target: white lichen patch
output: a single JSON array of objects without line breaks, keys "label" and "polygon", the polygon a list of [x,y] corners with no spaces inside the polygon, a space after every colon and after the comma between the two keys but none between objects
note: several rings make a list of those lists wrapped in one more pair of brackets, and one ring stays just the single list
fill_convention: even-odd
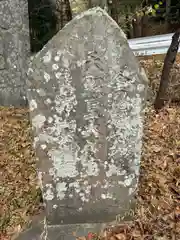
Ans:
[{"label": "white lichen patch", "polygon": [[50,201],[54,199],[54,195],[53,191],[51,187],[47,187],[45,191],[44,189],[43,196],[46,201]]},{"label": "white lichen patch", "polygon": [[136,191],[136,187],[130,187],[129,190],[128,194],[131,195],[135,193]]},{"label": "white lichen patch", "polygon": [[58,137],[54,136],[52,136],[49,134],[45,132],[43,133],[41,133],[37,136],[39,136],[39,140],[41,143],[45,143],[49,144],[50,143],[54,143],[58,141]]},{"label": "white lichen patch", "polygon": [[62,74],[61,72],[56,72],[55,75],[56,78],[59,79],[61,78]]},{"label": "white lichen patch", "polygon": [[56,71],[60,68],[59,67],[57,64],[53,64],[52,66],[52,70],[55,71]]},{"label": "white lichen patch", "polygon": [[39,137],[34,137],[34,141],[33,144],[34,150],[36,147],[36,145],[39,141]]},{"label": "white lichen patch", "polygon": [[43,127],[45,120],[46,122],[46,117],[44,115],[38,114],[40,115],[36,115],[32,120],[32,124],[34,128],[35,126],[36,130],[37,130],[41,128],[42,127]]},{"label": "white lichen patch", "polygon": [[88,185],[88,181],[86,179],[84,182],[85,187],[86,186]]},{"label": "white lichen patch", "polygon": [[89,162],[89,163],[84,164],[85,168],[86,166],[87,168],[86,172],[88,176],[98,176],[100,172],[99,167],[98,169],[98,164],[94,161],[95,160],[91,158]]},{"label": "white lichen patch", "polygon": [[57,52],[57,56],[61,57],[60,56],[64,53],[63,52],[62,50],[58,50]]},{"label": "white lichen patch", "polygon": [[130,175],[126,176],[126,177],[124,181],[124,185],[127,187],[129,187],[131,185],[134,178],[131,177],[131,175]]},{"label": "white lichen patch", "polygon": [[118,183],[120,186],[124,186],[124,181],[118,181]]},{"label": "white lichen patch", "polygon": [[50,150],[48,154],[51,160],[56,173],[56,176],[53,177],[61,177],[63,178],[68,177],[72,177],[72,178],[77,176],[78,174],[78,170],[77,172],[76,165],[77,157],[74,153],[67,149],[68,150],[62,148],[61,150]]},{"label": "white lichen patch", "polygon": [[45,63],[49,63],[51,61],[52,55],[51,51],[48,51],[43,58],[43,62]]},{"label": "white lichen patch", "polygon": [[47,120],[50,125],[53,121],[53,118],[52,117],[48,117],[48,120]]},{"label": "white lichen patch", "polygon": [[126,78],[129,78],[131,74],[132,73],[128,70],[130,69],[125,68],[123,72],[123,76]]},{"label": "white lichen patch", "polygon": [[42,144],[41,147],[44,151],[47,147],[47,145],[46,144]]},{"label": "white lichen patch", "polygon": [[29,74],[33,73],[33,69],[32,68],[28,68],[27,75],[31,75]]},{"label": "white lichen patch", "polygon": [[42,96],[46,96],[46,92],[41,88],[39,89],[37,89],[37,94],[38,92],[39,96],[44,97]]},{"label": "white lichen patch", "polygon": [[56,172],[54,168],[50,168],[49,171],[49,175],[52,176],[56,176]]},{"label": "white lichen patch", "polygon": [[51,104],[52,102],[50,98],[48,98],[45,100],[45,104]]},{"label": "white lichen patch", "polygon": [[85,202],[89,202],[89,197],[84,193],[86,192],[80,192],[79,195],[80,198],[83,203]]},{"label": "white lichen patch", "polygon": [[[108,169],[106,171],[106,175],[108,178],[114,175],[117,176],[125,176],[127,173],[125,170],[118,166],[117,166],[113,163],[110,163],[107,165]],[[113,160],[111,161],[113,162]]]},{"label": "white lichen patch", "polygon": [[138,92],[142,92],[146,89],[145,88],[144,84],[138,84],[137,87]]},{"label": "white lichen patch", "polygon": [[50,78],[50,75],[48,73],[44,72],[44,78],[46,82],[49,82]]},{"label": "white lichen patch", "polygon": [[[79,160],[80,160],[83,167],[83,169],[89,177],[90,176],[98,176],[99,174],[99,168],[97,162],[96,164],[96,159],[91,156],[89,156],[89,151],[93,152],[93,153],[97,151],[97,149],[95,145],[96,144],[89,141],[88,140],[84,147],[81,151],[81,156],[80,154]],[[88,162],[87,160],[88,158]]]},{"label": "white lichen patch", "polygon": [[63,56],[62,56],[61,60],[63,65],[65,68],[69,68],[69,62],[68,58],[67,58]]},{"label": "white lichen patch", "polygon": [[117,166],[110,164],[108,166],[108,170],[106,171],[106,175],[108,178],[114,175],[117,175],[118,170]]},{"label": "white lichen patch", "polygon": [[66,183],[64,182],[58,182],[56,185],[57,198],[60,200],[63,200],[65,196],[65,194],[67,190]]},{"label": "white lichen patch", "polygon": [[33,100],[30,100],[29,105],[30,111],[35,111],[33,110],[37,109],[37,103],[35,99],[31,99]]},{"label": "white lichen patch", "polygon": [[87,185],[85,185],[83,184],[83,180],[79,181],[81,182],[76,181],[69,184],[69,188],[73,188],[74,190],[78,195],[83,203],[86,202],[88,202],[91,196],[91,192],[92,186],[90,185],[88,185],[88,181],[87,180]]},{"label": "white lichen patch", "polygon": [[106,193],[101,194],[101,198],[104,199],[113,199],[113,195],[108,192]]},{"label": "white lichen patch", "polygon": [[[140,176],[139,175],[140,170],[139,165],[140,160],[141,156],[139,154],[139,150],[141,149],[142,145],[142,141],[139,141],[139,144],[136,145],[135,153],[134,155],[136,160],[137,158],[137,161],[133,161],[131,164],[131,168],[136,177]],[[140,138],[142,135],[142,130],[140,130],[140,134],[139,132]]]},{"label": "white lichen patch", "polygon": [[91,191],[92,187],[93,186],[89,185],[85,188],[84,187],[86,195],[90,196],[91,195]]},{"label": "white lichen patch", "polygon": [[54,59],[57,63],[60,59],[60,56],[58,55],[54,57]]},{"label": "white lichen patch", "polygon": [[73,187],[78,194],[82,189],[79,183],[80,182],[73,182],[69,184],[69,187],[72,188]]},{"label": "white lichen patch", "polygon": [[77,66],[80,67],[82,67],[86,62],[86,60],[79,61],[79,59],[77,62]]},{"label": "white lichen patch", "polygon": [[43,189],[43,173],[40,171],[38,171],[38,180],[41,190]]}]

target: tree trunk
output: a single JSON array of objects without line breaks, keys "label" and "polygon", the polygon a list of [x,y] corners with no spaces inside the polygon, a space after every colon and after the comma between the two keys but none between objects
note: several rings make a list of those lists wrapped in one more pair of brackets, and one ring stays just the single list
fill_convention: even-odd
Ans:
[{"label": "tree trunk", "polygon": [[45,44],[61,29],[63,28],[65,24],[69,22],[72,18],[71,10],[69,0],[49,0],[48,2],[43,0],[29,0],[29,18],[30,30],[31,50],[32,52],[36,52],[40,51]]},{"label": "tree trunk", "polygon": [[147,36],[148,22],[149,18],[147,14],[146,16],[145,12],[141,19],[141,37],[143,37]]},{"label": "tree trunk", "polygon": [[161,109],[164,106],[165,102],[165,97],[169,82],[169,78],[170,72],[172,68],[175,61],[179,46],[180,40],[180,29],[178,29],[174,35],[173,35],[171,44],[166,55],[162,72],[160,84],[159,88],[154,105],[156,111],[157,110]]},{"label": "tree trunk", "polygon": [[110,6],[110,13],[111,17],[116,21],[117,24],[119,22],[118,15],[118,0],[112,0]]},{"label": "tree trunk", "polygon": [[72,16],[70,4],[69,0],[56,0],[55,6],[55,10],[57,19],[56,30],[57,31],[61,30],[68,22],[72,20]]},{"label": "tree trunk", "polygon": [[133,34],[135,38],[140,37],[141,37],[142,33],[141,34],[142,30],[141,21],[141,16],[137,16],[137,13],[132,21],[133,30]]}]

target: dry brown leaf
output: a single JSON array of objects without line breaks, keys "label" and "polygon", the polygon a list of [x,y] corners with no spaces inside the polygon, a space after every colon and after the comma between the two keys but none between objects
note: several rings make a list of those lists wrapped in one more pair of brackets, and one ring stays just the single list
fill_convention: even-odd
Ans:
[{"label": "dry brown leaf", "polygon": [[116,234],[115,237],[116,238],[119,240],[126,240],[127,239],[125,235],[122,233],[118,233],[120,234]]},{"label": "dry brown leaf", "polygon": [[175,217],[177,221],[180,221],[180,206],[177,206],[175,210]]},{"label": "dry brown leaf", "polygon": [[111,236],[110,239],[111,240],[117,240],[115,236]]},{"label": "dry brown leaf", "polygon": [[85,236],[80,236],[82,237],[76,237],[77,240],[87,240]]},{"label": "dry brown leaf", "polygon": [[157,153],[161,151],[162,147],[155,145],[156,146],[152,146],[154,152]]}]

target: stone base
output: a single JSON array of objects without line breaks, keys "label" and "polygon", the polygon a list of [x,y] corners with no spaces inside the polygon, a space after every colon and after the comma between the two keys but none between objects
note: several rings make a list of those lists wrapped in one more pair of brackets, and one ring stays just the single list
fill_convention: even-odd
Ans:
[{"label": "stone base", "polygon": [[31,219],[32,221],[30,225],[28,226],[26,230],[19,234],[19,236],[14,240],[39,240],[40,238],[41,233],[43,232],[44,226],[45,213],[43,212],[39,215],[35,216]]},{"label": "stone base", "polygon": [[100,224],[101,223],[93,224],[79,224],[65,225],[47,226],[47,231],[45,231],[43,221],[41,222],[35,226],[33,226],[24,232],[20,234],[16,240],[74,240],[76,239],[75,234],[77,237],[84,236],[88,236],[86,235],[90,232],[95,233],[100,233],[101,231],[102,230],[108,226],[112,226],[112,222],[111,224],[104,223]]}]

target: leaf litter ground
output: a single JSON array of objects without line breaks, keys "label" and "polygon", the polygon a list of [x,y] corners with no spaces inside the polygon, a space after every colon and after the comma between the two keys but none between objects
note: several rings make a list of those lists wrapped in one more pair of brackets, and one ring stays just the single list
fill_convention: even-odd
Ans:
[{"label": "leaf litter ground", "polygon": [[[178,59],[175,64],[171,74],[171,81],[168,93],[172,101],[163,109],[157,114],[154,110],[152,104],[159,84],[162,67],[162,60],[154,59],[140,60],[140,62],[145,68],[150,81],[148,95],[148,105],[144,125],[143,150],[141,165],[141,171],[139,187],[139,191],[137,197],[138,202],[134,221],[122,224],[105,230],[98,235],[91,234],[78,238],[82,240],[88,239],[117,240],[180,240],[180,104],[176,102],[180,96],[180,64]],[[43,207],[41,193],[38,184],[35,168],[36,159],[32,147],[32,141],[31,130],[28,118],[28,109],[22,109],[6,108],[0,107],[0,154],[1,158],[0,165],[0,239],[4,240],[13,239],[25,228],[30,221],[31,217],[40,213]]]}]

